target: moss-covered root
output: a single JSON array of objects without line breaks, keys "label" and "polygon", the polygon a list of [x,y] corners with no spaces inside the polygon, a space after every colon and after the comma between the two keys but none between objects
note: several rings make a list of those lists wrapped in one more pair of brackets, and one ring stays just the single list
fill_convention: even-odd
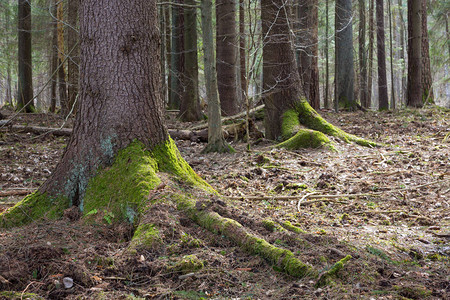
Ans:
[{"label": "moss-covered root", "polygon": [[335,276],[339,270],[341,270],[344,266],[344,264],[348,262],[352,257],[348,255],[342,259],[334,264],[329,270],[324,272],[320,274],[318,279],[315,285],[316,287],[320,287],[325,286],[328,282],[328,281],[331,276]]},{"label": "moss-covered root", "polygon": [[287,230],[298,234],[305,234],[308,233],[299,227],[292,225],[290,221],[286,221],[282,223],[281,222],[281,226]]},{"label": "moss-covered root", "polygon": [[310,275],[317,275],[317,272],[310,266],[304,263],[294,256],[291,251],[273,246],[263,239],[257,237],[246,231],[242,225],[234,220],[225,218],[214,212],[206,211],[197,209],[194,201],[190,199],[180,196],[178,199],[178,208],[185,212],[191,219],[201,226],[215,233],[224,235],[245,250],[253,254],[258,255],[266,260],[273,265],[275,269],[286,273],[292,276],[300,278]]},{"label": "moss-covered root", "polygon": [[304,148],[320,148],[324,147],[334,151],[335,149],[332,144],[328,137],[324,134],[318,131],[307,129],[300,129],[294,136],[283,142],[282,142],[275,146],[279,148],[284,148],[290,150],[294,150]]},{"label": "moss-covered root", "polygon": [[299,121],[304,125],[309,128],[323,133],[329,135],[334,136],[346,142],[354,142],[360,145],[370,147],[375,147],[380,145],[374,142],[360,138],[354,135],[349,134],[338,128],[334,126],[321,117],[309,104],[305,99],[303,99],[297,103],[295,110],[297,114]]}]

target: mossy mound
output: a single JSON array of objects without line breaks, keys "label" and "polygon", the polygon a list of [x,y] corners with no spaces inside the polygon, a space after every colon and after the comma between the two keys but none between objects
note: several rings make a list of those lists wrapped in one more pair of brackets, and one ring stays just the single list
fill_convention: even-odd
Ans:
[{"label": "mossy mound", "polygon": [[186,274],[194,272],[201,270],[204,266],[204,262],[201,260],[195,255],[185,255],[178,261],[175,264],[171,269],[175,271],[180,272],[184,274]]}]

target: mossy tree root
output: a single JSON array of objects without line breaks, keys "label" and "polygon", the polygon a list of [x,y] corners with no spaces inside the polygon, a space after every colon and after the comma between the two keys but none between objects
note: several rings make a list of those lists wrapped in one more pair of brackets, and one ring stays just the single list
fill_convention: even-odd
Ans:
[{"label": "mossy tree root", "polygon": [[311,266],[304,263],[294,256],[291,251],[274,246],[263,239],[257,237],[249,232],[238,222],[229,218],[225,218],[214,212],[197,209],[194,200],[181,196],[177,200],[178,208],[181,210],[195,222],[201,226],[214,233],[223,235],[241,247],[246,251],[253,254],[258,255],[273,265],[275,269],[295,277],[300,278],[307,276],[317,276],[317,271]]},{"label": "mossy tree root", "polygon": [[336,275],[338,271],[340,271],[344,266],[344,264],[348,262],[352,257],[351,255],[347,255],[347,256],[335,263],[329,270],[324,272],[320,274],[318,279],[315,285],[315,287],[321,287],[327,285],[329,281],[329,278]]},{"label": "mossy tree root", "polygon": [[208,143],[204,149],[203,148],[202,153],[234,153],[235,151],[236,150],[232,147],[222,138],[223,139],[219,139],[212,143]]},{"label": "mossy tree root", "polygon": [[[302,148],[313,148],[326,147],[331,150],[335,150],[330,140],[326,135],[334,136],[348,143],[353,142],[363,146],[372,147],[380,146],[377,143],[357,137],[357,136],[347,133],[331,124],[321,117],[309,104],[306,100],[303,99],[296,104],[295,108],[288,110],[283,114],[282,123],[282,129],[281,138],[284,141],[276,146],[292,150]],[[310,128],[305,130],[304,127]]]}]

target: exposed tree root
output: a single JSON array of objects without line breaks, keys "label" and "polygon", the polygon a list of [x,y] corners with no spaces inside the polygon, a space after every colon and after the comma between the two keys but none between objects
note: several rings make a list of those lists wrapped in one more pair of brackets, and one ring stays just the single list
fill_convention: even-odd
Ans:
[{"label": "exposed tree root", "polygon": [[339,270],[340,271],[344,266],[344,264],[348,262],[352,257],[348,255],[342,259],[334,264],[329,270],[324,272],[320,274],[318,279],[315,285],[317,287],[321,287],[327,285],[330,277],[335,276]]},{"label": "exposed tree root", "polygon": [[[347,133],[331,124],[321,117],[309,104],[306,100],[302,99],[295,108],[288,110],[283,114],[281,139],[284,141],[276,146],[292,150],[302,148],[313,148],[326,147],[333,151],[334,149],[332,143],[326,135],[334,136],[348,143],[353,142],[363,146],[372,147],[380,146],[377,143],[367,140],[358,137]],[[306,130],[304,127],[310,128]]]}]

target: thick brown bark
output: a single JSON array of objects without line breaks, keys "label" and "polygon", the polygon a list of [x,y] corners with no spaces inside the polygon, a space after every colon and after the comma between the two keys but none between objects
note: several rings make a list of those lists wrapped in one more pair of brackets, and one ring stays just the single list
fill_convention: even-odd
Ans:
[{"label": "thick brown bark", "polygon": [[[78,12],[79,4],[80,0],[69,0],[67,4],[67,21],[68,23],[66,35],[67,35],[67,49],[71,52],[69,60],[68,58],[67,71],[68,78],[67,83],[68,103],[69,111],[75,103],[78,93],[78,84],[79,74],[78,70],[79,66],[79,49],[78,44],[79,38],[77,30],[78,30]],[[76,107],[74,107],[73,112],[74,114],[76,111]]]},{"label": "thick brown bark", "polygon": [[139,140],[150,148],[167,140],[168,134],[163,122],[163,105],[161,95],[159,37],[155,0],[130,0],[126,2],[118,0],[103,1],[91,0],[83,0],[80,6],[80,58],[80,102],[73,133],[61,160],[53,174],[38,191],[52,195],[61,194],[69,199],[72,205],[82,206],[82,199],[88,182],[98,169],[111,164],[117,151],[127,146],[134,140]]},{"label": "thick brown bark", "polygon": [[422,94],[422,48],[421,46],[422,32],[421,14],[422,0],[408,0],[408,71],[407,94],[407,105],[414,107],[423,107]]},{"label": "thick brown bark", "polygon": [[283,0],[261,0],[261,7],[262,33],[264,38],[263,43],[263,98],[265,105],[266,112],[265,125],[265,133],[267,138],[273,140],[278,139],[281,133],[282,115],[287,109],[292,108],[295,103],[300,100],[301,95],[299,74],[296,68],[296,64],[292,39],[289,34],[290,30],[288,23],[289,15],[288,11],[283,8]]},{"label": "thick brown bark", "polygon": [[376,8],[377,30],[377,48],[378,70],[378,94],[379,110],[384,110],[389,109],[389,103],[387,87],[386,66],[385,43],[384,17],[384,9],[383,0],[376,0]]},{"label": "thick brown bark", "polygon": [[423,100],[433,103],[434,96],[433,95],[432,82],[431,67],[430,63],[429,46],[428,32],[427,23],[427,0],[422,0],[422,40],[421,38],[422,46],[422,73],[423,95]]},{"label": "thick brown bark", "polygon": [[[12,91],[11,80],[12,82],[11,73],[11,60],[12,60],[9,54],[7,54],[6,61],[6,77],[5,98],[5,102],[10,105],[12,106]],[[9,49],[10,45],[10,40],[9,36],[10,32],[10,22],[11,20],[9,6],[5,7],[5,31],[7,35],[6,38],[6,49]]]},{"label": "thick brown bark", "polygon": [[184,14],[185,28],[184,37],[184,71],[182,79],[183,89],[183,96],[181,100],[179,117],[183,121],[199,121],[202,117],[200,108],[198,88],[198,66],[197,43],[197,18],[196,20],[197,15],[195,5],[195,0],[185,0],[184,3],[192,7],[184,7]]},{"label": "thick brown bark", "polygon": [[236,30],[236,4],[235,0],[217,0],[216,9],[216,64],[217,72],[218,88],[220,99],[221,107],[223,115],[232,115],[238,112],[237,69],[237,53],[238,46]]},{"label": "thick brown bark", "polygon": [[403,15],[403,5],[402,0],[398,0],[399,14],[399,20],[400,24],[399,28],[400,32],[400,47],[399,52],[400,50],[401,70],[401,88],[400,93],[401,95],[399,99],[399,106],[404,104],[405,103],[405,99],[407,84],[407,75],[405,74],[406,66],[405,68],[406,63],[405,56],[405,23]]},{"label": "thick brown bark", "polygon": [[34,112],[33,97],[32,72],[32,66],[31,25],[31,1],[27,0],[18,0],[18,100],[17,98],[18,105],[18,109],[24,108],[24,112]]},{"label": "thick brown bark", "polygon": [[336,99],[340,105],[354,109],[356,108],[356,103],[354,97],[354,73],[353,50],[352,12],[352,0],[336,0],[336,18],[335,20],[336,30]]},{"label": "thick brown bark", "polygon": [[324,106],[326,109],[330,108],[330,104],[329,97],[330,93],[329,88],[329,40],[328,42],[329,34],[329,2],[330,1],[326,0],[326,28],[325,51],[325,62],[326,66],[325,79],[325,89],[324,102]]},{"label": "thick brown bark", "polygon": [[366,9],[364,0],[359,0],[359,34],[358,38],[359,42],[359,68],[360,78],[359,82],[360,86],[359,91],[361,106],[365,108],[370,108],[370,103],[368,98],[367,79],[367,54],[365,46],[366,42]]},{"label": "thick brown bark", "polygon": [[388,0],[388,5],[389,23],[390,39],[389,37],[390,44],[390,48],[389,46],[390,52],[390,60],[391,80],[391,99],[392,97],[391,104],[391,108],[395,109],[396,107],[396,101],[394,77],[394,69],[393,64],[394,60],[393,49],[393,34],[392,15],[391,4],[391,0]]},{"label": "thick brown bark", "polygon": [[319,82],[318,59],[318,3],[314,0],[308,0],[306,1],[300,1],[297,7],[297,17],[299,30],[297,34],[298,43],[297,47],[298,63],[298,68],[303,89],[304,92],[309,102],[314,109],[320,108]]}]

